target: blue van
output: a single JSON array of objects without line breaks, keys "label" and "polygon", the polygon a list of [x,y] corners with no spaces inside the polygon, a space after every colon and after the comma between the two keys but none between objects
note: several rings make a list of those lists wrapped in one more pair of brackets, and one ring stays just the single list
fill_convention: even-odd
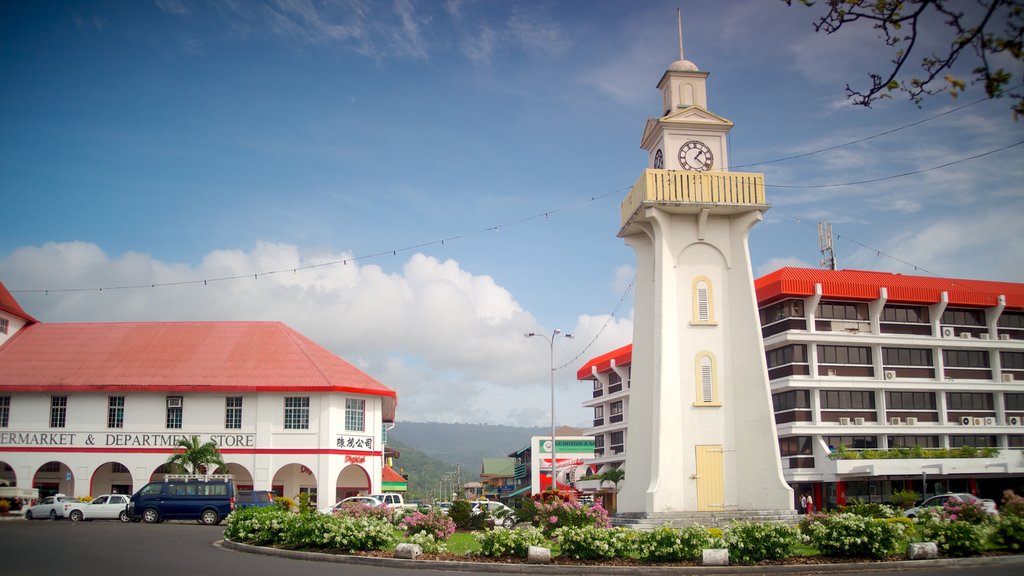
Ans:
[{"label": "blue van", "polygon": [[134,522],[158,523],[164,520],[195,519],[201,524],[216,525],[234,509],[235,493],[233,482],[229,479],[200,476],[191,478],[171,479],[160,482],[149,482],[133,495],[128,505],[128,514]]}]

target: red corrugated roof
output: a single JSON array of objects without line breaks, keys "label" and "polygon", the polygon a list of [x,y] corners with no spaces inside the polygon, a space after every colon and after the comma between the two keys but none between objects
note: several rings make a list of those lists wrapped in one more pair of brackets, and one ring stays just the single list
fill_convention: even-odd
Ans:
[{"label": "red corrugated roof", "polygon": [[5,286],[0,281],[0,310],[4,311],[21,318],[25,320],[30,324],[39,322],[24,311]]},{"label": "red corrugated roof", "polygon": [[382,472],[382,482],[389,483],[407,483],[407,480],[389,466],[384,465]]},{"label": "red corrugated roof", "polygon": [[758,303],[762,305],[788,297],[804,297],[814,294],[815,284],[821,283],[824,297],[848,300],[870,301],[878,298],[881,286],[887,288],[889,302],[913,304],[930,304],[939,302],[941,293],[947,291],[950,305],[956,306],[989,307],[997,305],[999,295],[1006,296],[1006,307],[1016,309],[1024,309],[1024,284],[1017,283],[917,276],[871,271],[810,269],[785,267],[755,280]]},{"label": "red corrugated roof", "polygon": [[599,372],[608,372],[611,368],[611,361],[614,360],[617,366],[622,366],[627,365],[631,362],[632,344],[624,346],[590,360],[577,371],[577,380],[590,379],[592,375],[592,367],[596,366]]},{"label": "red corrugated roof", "polygon": [[0,349],[0,391],[132,391],[217,392],[240,391],[311,392],[347,392],[385,397],[385,420],[393,420],[397,395],[394,391],[281,322],[155,322],[151,323],[102,323],[34,324],[23,329]]}]

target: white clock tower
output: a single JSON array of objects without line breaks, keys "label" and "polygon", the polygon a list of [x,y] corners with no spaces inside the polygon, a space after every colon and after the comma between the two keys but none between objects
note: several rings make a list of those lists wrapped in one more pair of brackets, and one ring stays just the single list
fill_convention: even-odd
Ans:
[{"label": "white clock tower", "polygon": [[733,123],[707,110],[706,73],[683,57],[680,39],[680,60],[671,65],[660,81],[663,116],[647,121],[640,146],[649,153],[649,165],[622,204],[620,235],[637,255],[637,280],[631,381],[624,483],[618,497],[618,514],[666,521],[716,523],[729,518],[792,518],[794,498],[782,472],[748,247],[748,234],[767,209],[762,174],[728,172],[727,135]]}]

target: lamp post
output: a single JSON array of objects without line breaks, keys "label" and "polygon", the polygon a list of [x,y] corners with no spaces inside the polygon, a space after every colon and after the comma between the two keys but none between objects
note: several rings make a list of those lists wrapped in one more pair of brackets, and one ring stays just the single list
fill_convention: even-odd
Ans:
[{"label": "lamp post", "polygon": [[539,333],[529,332],[524,335],[526,337],[541,337],[548,341],[550,362],[551,418],[551,485],[552,490],[557,490],[557,459],[555,421],[555,406],[554,369],[553,347],[556,336],[560,334],[564,337],[571,339],[573,336],[569,333],[564,333],[559,329],[553,329],[551,337]]}]

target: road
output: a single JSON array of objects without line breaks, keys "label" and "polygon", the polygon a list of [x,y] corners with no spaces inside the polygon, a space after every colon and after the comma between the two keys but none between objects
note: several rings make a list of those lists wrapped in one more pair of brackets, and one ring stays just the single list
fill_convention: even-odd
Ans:
[{"label": "road", "polygon": [[[210,527],[192,523],[124,524],[113,521],[80,522],[60,521],[17,521],[0,521],[0,574],[7,576],[31,576],[52,575],[97,576],[139,575],[152,576],[238,576],[437,576],[453,573],[434,570],[359,566],[344,564],[287,559],[232,551],[213,544],[222,538],[223,526]],[[901,571],[916,576],[949,576],[968,573],[974,576],[994,576],[1024,572],[1024,560],[1015,566],[960,566],[940,569]],[[835,571],[826,566],[800,568],[788,574],[822,574]],[[893,573],[882,565],[875,565],[871,571],[841,571],[845,575]],[[632,568],[620,573],[643,576],[645,569]],[[701,574],[705,572],[698,568],[675,573]],[[554,567],[544,567],[547,574],[556,574],[560,570]],[[741,569],[736,572],[749,575],[756,572]],[[562,574],[573,572],[562,568]]]}]

